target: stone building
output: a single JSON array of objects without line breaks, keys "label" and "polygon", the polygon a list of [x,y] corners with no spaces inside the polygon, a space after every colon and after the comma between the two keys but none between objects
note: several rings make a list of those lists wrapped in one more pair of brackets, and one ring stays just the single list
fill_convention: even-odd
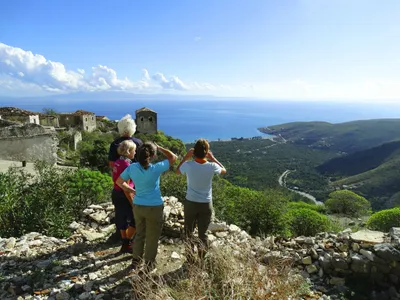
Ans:
[{"label": "stone building", "polygon": [[37,113],[17,108],[13,107],[0,107],[0,119],[1,119],[22,124],[40,124],[39,115],[39,113]]},{"label": "stone building", "polygon": [[47,162],[55,165],[57,158],[57,148],[58,142],[54,128],[51,130],[39,125],[30,123],[22,124],[14,123],[4,120],[0,120],[0,160],[35,162],[38,160]]},{"label": "stone building", "polygon": [[58,114],[59,126],[61,127],[74,128],[78,128],[84,131],[88,131],[90,132],[96,129],[97,125],[96,124],[96,117],[94,113],[86,111],[80,110],[75,111],[77,112],[71,113]]},{"label": "stone building", "polygon": [[140,133],[148,133],[152,134],[157,133],[157,113],[149,108],[143,107],[143,108],[136,110],[136,116],[137,132]]}]

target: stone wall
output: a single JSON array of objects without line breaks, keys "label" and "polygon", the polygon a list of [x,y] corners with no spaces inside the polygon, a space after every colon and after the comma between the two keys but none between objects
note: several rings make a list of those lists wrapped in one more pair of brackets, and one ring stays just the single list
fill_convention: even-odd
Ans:
[{"label": "stone wall", "polygon": [[[237,226],[214,220],[209,226],[207,235],[211,248],[229,248],[233,256],[242,257],[255,256],[259,262],[258,269],[261,273],[268,264],[273,268],[288,266],[293,268],[304,277],[309,279],[310,287],[318,293],[312,297],[296,298],[297,299],[364,299],[384,300],[400,299],[400,257],[399,246],[400,228],[395,228],[389,233],[364,230],[353,233],[348,229],[337,234],[329,233],[321,233],[314,237],[287,238],[271,236],[265,238],[253,237]],[[94,295],[99,292],[108,293],[111,285],[117,280],[112,278],[128,266],[121,264],[124,259],[112,260],[114,256],[109,249],[100,247],[102,241],[107,240],[116,230],[113,220],[114,216],[114,207],[111,202],[98,205],[92,205],[83,211],[80,218],[69,225],[73,234],[66,240],[47,237],[35,232],[29,233],[19,238],[0,238],[0,273],[5,277],[0,282],[0,299],[16,299],[19,294],[27,297],[19,299],[32,299],[33,289],[23,279],[27,271],[42,271],[51,275],[46,278],[46,289],[41,290],[42,299],[67,299],[95,299]],[[161,250],[164,245],[181,245],[183,228],[183,204],[174,197],[164,197],[164,215],[165,219],[158,257],[166,250]],[[354,290],[349,287],[352,277],[359,288],[364,289],[364,296],[358,291],[354,291],[354,297],[348,298],[342,297],[342,292]],[[171,255],[173,259],[184,255],[184,248],[180,253],[176,247]],[[86,277],[87,285],[84,289],[82,284],[76,283],[77,275],[81,281]],[[109,272],[112,265],[116,265],[116,273]],[[170,260],[161,263],[172,264]],[[106,299],[117,299],[112,296]]]},{"label": "stone wall", "polygon": [[2,121],[1,120],[0,129],[0,159],[7,160],[34,162],[40,160],[52,163],[56,163],[57,154],[56,156],[58,142],[56,136],[55,131],[46,130],[44,127],[35,124],[15,125],[11,125]]}]

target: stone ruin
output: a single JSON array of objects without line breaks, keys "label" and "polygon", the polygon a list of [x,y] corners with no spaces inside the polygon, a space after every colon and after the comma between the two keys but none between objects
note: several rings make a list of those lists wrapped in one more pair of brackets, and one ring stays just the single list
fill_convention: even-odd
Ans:
[{"label": "stone ruin", "polygon": [[38,160],[45,161],[51,164],[55,164],[57,159],[57,146],[58,142],[55,131],[47,129],[42,126],[35,124],[26,124],[22,125],[13,123],[5,120],[0,120],[0,159],[5,160],[35,162]]}]

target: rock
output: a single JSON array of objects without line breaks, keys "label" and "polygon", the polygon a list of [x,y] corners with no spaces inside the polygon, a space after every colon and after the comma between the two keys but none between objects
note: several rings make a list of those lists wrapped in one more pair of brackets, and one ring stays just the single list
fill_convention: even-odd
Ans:
[{"label": "rock", "polygon": [[370,251],[363,249],[361,249],[360,252],[360,254],[364,255],[367,258],[371,261],[374,261],[375,257],[375,254]]},{"label": "rock", "polygon": [[16,239],[13,237],[12,237],[8,239],[5,245],[5,249],[13,249],[15,247],[16,243]]},{"label": "rock", "polygon": [[39,268],[45,268],[51,264],[52,262],[52,260],[48,259],[50,260],[45,260],[37,262],[36,265]]},{"label": "rock", "polygon": [[357,242],[361,242],[373,244],[379,244],[384,242],[384,234],[383,232],[368,230],[369,229],[364,229],[357,232],[351,234],[351,239]]},{"label": "rock", "polygon": [[211,222],[208,228],[208,230],[212,232],[213,233],[222,231],[226,231],[230,229],[229,228],[226,224],[220,223],[215,223]]},{"label": "rock", "polygon": [[81,300],[85,300],[90,298],[91,294],[89,292],[85,292],[81,294],[80,293],[79,298]]},{"label": "rock", "polygon": [[171,207],[169,206],[164,206],[163,215],[164,213],[164,220],[165,220],[169,219],[171,212]]},{"label": "rock", "polygon": [[85,215],[87,216],[93,213],[94,211],[91,209],[88,208],[86,209],[82,212],[84,216]]},{"label": "rock", "polygon": [[300,237],[302,236],[298,237],[295,238],[295,242],[299,244],[303,244],[305,241],[305,237]]},{"label": "rock", "polygon": [[357,243],[352,243],[352,250],[355,252],[359,252],[360,250],[360,245]]},{"label": "rock", "polygon": [[100,228],[100,230],[104,235],[108,236],[110,234],[114,233],[116,229],[115,225],[113,224],[110,225],[105,227]]},{"label": "rock", "polygon": [[69,227],[71,230],[75,230],[82,226],[82,225],[78,223],[75,221],[73,221],[69,226]]},{"label": "rock", "polygon": [[172,251],[171,258],[176,259],[180,259],[181,257],[178,253],[174,251],[173,253]]},{"label": "rock", "polygon": [[101,210],[104,208],[100,205],[97,205],[93,204],[88,207],[90,209],[97,210]]},{"label": "rock", "polygon": [[400,227],[392,227],[389,232],[391,237],[394,238],[400,238]]},{"label": "rock", "polygon": [[356,273],[368,273],[370,270],[370,263],[368,259],[364,256],[357,254],[353,254],[351,257],[352,261],[351,266],[351,270],[355,272]]},{"label": "rock", "polygon": [[211,242],[215,241],[217,239],[216,236],[215,236],[212,234],[208,234],[207,237],[208,237],[208,241]]},{"label": "rock", "polygon": [[105,236],[105,234],[103,233],[99,233],[91,231],[80,229],[78,229],[79,233],[82,234],[82,235],[86,240],[91,241],[92,241],[104,238]]},{"label": "rock", "polygon": [[340,286],[344,286],[345,284],[345,278],[336,277],[332,277],[329,281],[330,284],[333,285]]},{"label": "rock", "polygon": [[306,237],[304,241],[305,244],[311,245],[315,244],[315,239],[312,237]]},{"label": "rock", "polygon": [[347,261],[342,258],[333,258],[332,261],[332,266],[336,269],[341,270],[345,270],[349,269],[349,265],[348,265]]},{"label": "rock", "polygon": [[103,211],[99,211],[101,212],[97,212],[89,215],[89,217],[99,224],[104,224],[105,222],[106,217],[107,219],[107,214]]},{"label": "rock", "polygon": [[311,257],[315,260],[319,258],[319,256],[317,252],[313,247],[310,251]]},{"label": "rock", "polygon": [[62,291],[56,295],[56,300],[69,300],[70,298],[69,294],[67,292],[63,291]]},{"label": "rock", "polygon": [[223,232],[217,232],[215,233],[216,237],[220,238],[224,238],[227,237],[228,233],[225,231]]},{"label": "rock", "polygon": [[315,265],[311,264],[313,265],[309,265],[306,267],[306,271],[310,274],[312,274],[318,272],[318,269]]},{"label": "rock", "polygon": [[400,251],[394,248],[392,245],[388,244],[378,244],[374,246],[374,250],[377,256],[385,260],[390,262],[393,261],[400,261]]},{"label": "rock", "polygon": [[242,230],[237,226],[233,224],[230,224],[229,227],[229,231],[232,232],[238,232]]},{"label": "rock", "polygon": [[302,259],[302,264],[307,265],[311,265],[312,263],[312,258],[309,256],[305,257]]}]

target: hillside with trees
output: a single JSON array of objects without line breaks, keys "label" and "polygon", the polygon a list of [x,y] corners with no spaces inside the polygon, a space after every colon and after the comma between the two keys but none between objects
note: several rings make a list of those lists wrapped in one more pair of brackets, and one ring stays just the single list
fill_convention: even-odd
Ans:
[{"label": "hillside with trees", "polygon": [[378,146],[382,144],[400,139],[400,132],[398,129],[400,126],[400,119],[376,119],[372,120],[363,120],[334,124],[326,122],[296,122],[277,125],[261,128],[259,130],[265,133],[280,136],[289,142],[299,145],[304,145],[315,148],[326,149],[343,152],[350,153]]},{"label": "hillside with trees", "polygon": [[319,166],[317,170],[326,176],[331,177],[331,185],[335,188],[348,188],[368,198],[371,202],[373,208],[377,210],[385,208],[389,208],[400,204],[399,198],[400,186],[399,184],[400,176],[399,170],[400,166],[400,141],[388,143],[363,151],[360,151],[349,155],[332,159]]}]

